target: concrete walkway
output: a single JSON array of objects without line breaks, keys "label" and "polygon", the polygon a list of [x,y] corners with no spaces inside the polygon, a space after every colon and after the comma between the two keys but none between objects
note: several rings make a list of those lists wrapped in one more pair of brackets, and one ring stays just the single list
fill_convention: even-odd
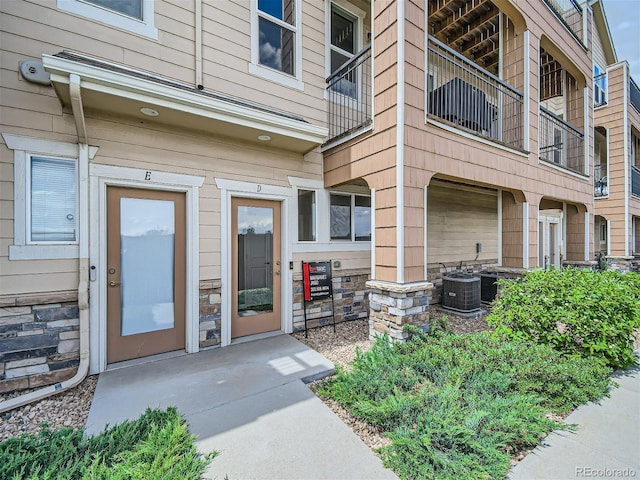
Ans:
[{"label": "concrete walkway", "polygon": [[598,404],[591,403],[578,408],[566,419],[566,423],[577,424],[576,432],[558,431],[552,433],[535,449],[511,470],[508,479],[513,480],[555,480],[591,478],[608,479],[640,478],[640,368],[636,367],[619,374],[613,378],[620,386],[611,390],[611,397],[602,399]]},{"label": "concrete walkway", "polygon": [[198,447],[203,453],[218,449],[220,455],[214,459],[204,478],[215,479],[397,479],[393,472],[384,468],[380,460],[303,382],[333,373],[333,364],[316,352],[288,335],[280,335],[265,339],[104,372],[100,376],[87,422],[87,431],[91,434],[99,433],[107,423],[112,425],[126,419],[135,419],[148,407],[176,406],[189,422],[189,428],[196,436]]}]

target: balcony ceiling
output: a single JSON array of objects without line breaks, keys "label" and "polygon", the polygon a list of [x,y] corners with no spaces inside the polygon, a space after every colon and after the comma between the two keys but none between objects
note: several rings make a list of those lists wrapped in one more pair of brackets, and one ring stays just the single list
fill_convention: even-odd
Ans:
[{"label": "balcony ceiling", "polygon": [[499,25],[499,9],[489,0],[428,0],[429,33],[486,70],[497,75],[499,55],[498,43]]}]

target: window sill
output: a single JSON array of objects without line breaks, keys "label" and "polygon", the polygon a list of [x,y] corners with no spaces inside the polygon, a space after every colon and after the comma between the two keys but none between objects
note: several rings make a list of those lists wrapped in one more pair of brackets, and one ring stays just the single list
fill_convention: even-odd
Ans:
[{"label": "window sill", "polygon": [[297,78],[258,64],[250,63],[249,66],[249,73],[251,74],[282,85],[302,91],[304,91],[304,82]]},{"label": "window sill", "polygon": [[33,260],[56,259],[74,259],[79,258],[79,246],[77,244],[65,245],[9,245],[9,260]]}]

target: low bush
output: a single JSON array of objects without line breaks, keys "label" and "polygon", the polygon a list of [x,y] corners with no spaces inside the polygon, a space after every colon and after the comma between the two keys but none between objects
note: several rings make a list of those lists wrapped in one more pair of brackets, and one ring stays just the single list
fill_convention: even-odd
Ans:
[{"label": "low bush", "polygon": [[633,350],[634,332],[640,325],[640,275],[636,273],[623,274],[611,271],[589,271],[574,269],[558,270],[537,270],[529,272],[519,281],[500,280],[501,291],[487,322],[494,327],[496,336],[508,339],[525,339],[549,345],[566,354],[595,358],[613,368],[625,368],[634,362]]},{"label": "low bush", "polygon": [[86,479],[108,479],[173,480],[199,479],[217,452],[202,456],[196,450],[193,436],[188,432],[186,422],[177,412],[175,408],[169,408],[165,411],[148,409],[141,417],[134,421],[126,421],[92,437],[85,436],[83,430],[66,429],[53,431],[45,427],[38,435],[26,435],[8,439],[0,444],[0,478],[9,480]]},{"label": "low bush", "polygon": [[437,334],[429,337],[417,331],[407,344],[389,344],[388,339],[378,339],[370,351],[358,354],[349,372],[343,371],[320,387],[319,393],[337,400],[355,416],[387,432],[393,444],[381,450],[383,461],[403,479],[505,478],[509,467],[510,455],[535,445],[554,428],[567,428],[544,416],[550,412],[565,413],[585,402],[601,398],[608,390],[610,369],[591,359],[569,358],[547,346],[520,341],[502,341],[486,333],[463,335]]}]

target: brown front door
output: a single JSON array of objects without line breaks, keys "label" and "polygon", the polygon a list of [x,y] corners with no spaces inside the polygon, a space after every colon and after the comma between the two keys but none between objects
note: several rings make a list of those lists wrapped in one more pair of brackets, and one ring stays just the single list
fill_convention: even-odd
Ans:
[{"label": "brown front door", "polygon": [[111,363],[185,348],[186,236],[185,209],[185,193],[114,187],[107,188],[107,271],[105,275],[107,287],[107,363]]},{"label": "brown front door", "polygon": [[280,235],[281,215],[280,202],[252,199],[232,198],[232,317],[231,334],[233,338],[277,330],[281,327],[280,307],[281,281],[281,254]]}]

